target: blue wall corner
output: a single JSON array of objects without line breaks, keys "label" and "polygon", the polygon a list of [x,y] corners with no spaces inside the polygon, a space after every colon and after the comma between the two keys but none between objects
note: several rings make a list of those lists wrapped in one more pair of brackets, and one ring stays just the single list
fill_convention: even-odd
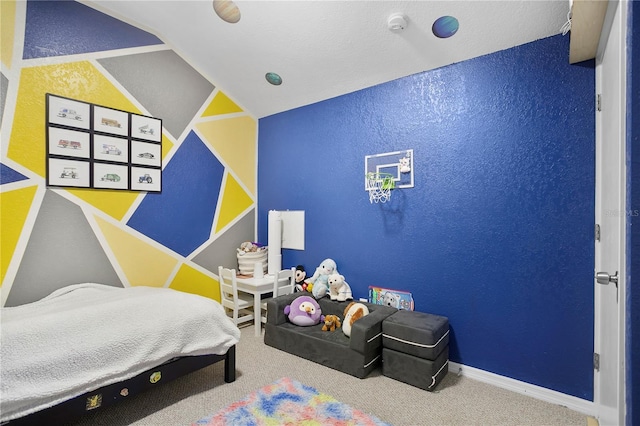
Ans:
[{"label": "blue wall corner", "polygon": [[[590,400],[593,396],[593,231],[595,168],[594,68],[567,64],[568,38],[555,36],[261,119],[259,124],[258,215],[259,241],[267,241],[267,210],[306,210],[306,251],[283,250],[283,266],[304,265],[311,273],[325,257],[333,258],[358,297],[366,297],[370,284],[413,292],[417,310],[449,316],[452,332],[450,360]],[[414,148],[415,188],[394,190],[389,204],[371,204],[364,189],[364,157],[368,155]],[[296,158],[296,167],[282,167],[280,158]]]}]

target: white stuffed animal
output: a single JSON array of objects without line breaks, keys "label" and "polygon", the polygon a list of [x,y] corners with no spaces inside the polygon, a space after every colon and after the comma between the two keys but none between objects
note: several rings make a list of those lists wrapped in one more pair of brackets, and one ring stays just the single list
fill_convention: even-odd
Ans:
[{"label": "white stuffed animal", "polygon": [[328,278],[330,274],[338,273],[337,266],[334,260],[329,258],[324,260],[316,270],[312,277],[307,280],[313,283],[312,293],[315,298],[319,299],[327,295],[329,289],[328,282]]},{"label": "white stuffed animal", "polygon": [[345,280],[344,276],[339,274],[334,273],[328,277],[329,295],[331,300],[344,301],[349,299],[353,299],[351,288]]},{"label": "white stuffed animal", "polygon": [[400,308],[400,297],[396,294],[389,291],[386,291],[383,296],[383,304],[398,309]]}]

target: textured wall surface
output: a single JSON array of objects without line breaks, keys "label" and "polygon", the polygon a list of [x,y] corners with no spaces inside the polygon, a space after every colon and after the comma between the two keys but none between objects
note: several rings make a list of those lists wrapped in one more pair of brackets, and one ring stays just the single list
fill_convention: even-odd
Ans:
[{"label": "textured wall surface", "polygon": [[[257,122],[157,37],[76,2],[60,1],[2,2],[2,15],[2,155],[0,163],[1,283],[2,305],[13,306],[38,299],[65,285],[81,282],[98,282],[118,287],[141,285],[173,288],[219,299],[217,265],[236,266],[235,250],[244,241],[254,240]],[[49,93],[163,119],[163,193],[106,190],[45,188],[45,95]],[[209,135],[208,128],[217,129]]]},{"label": "textured wall surface", "polygon": [[[306,251],[283,250],[284,267],[302,264],[312,273],[324,258],[333,258],[357,297],[366,297],[369,285],[412,291],[417,310],[449,316],[451,328],[450,360],[589,400],[593,397],[593,244],[595,127],[593,103],[595,69],[568,65],[568,39],[557,36],[389,83],[259,120],[259,239],[266,242],[267,212],[271,209],[306,210]],[[370,204],[364,188],[364,156],[413,148],[414,154],[415,188],[394,190],[387,204]],[[295,158],[295,166],[284,164],[283,158]]]}]

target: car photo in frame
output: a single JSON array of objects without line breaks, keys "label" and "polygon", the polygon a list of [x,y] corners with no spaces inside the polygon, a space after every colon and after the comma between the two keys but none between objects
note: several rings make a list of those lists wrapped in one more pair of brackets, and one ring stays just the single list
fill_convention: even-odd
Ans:
[{"label": "car photo in frame", "polygon": [[131,190],[153,192],[161,192],[161,169],[159,168],[131,167]]},{"label": "car photo in frame", "polygon": [[135,140],[131,142],[131,163],[136,164],[160,167],[161,165],[161,145],[159,144],[143,142]]},{"label": "car photo in frame", "polygon": [[96,162],[93,164],[94,178],[93,187],[95,188],[114,189],[127,190],[129,185],[129,166],[122,165]]},{"label": "car photo in frame", "polygon": [[55,158],[49,158],[47,170],[47,186],[72,187],[82,187],[86,188],[90,187],[90,163],[87,161],[72,160]]},{"label": "car photo in frame", "polygon": [[156,118],[134,114],[131,114],[131,138],[142,139],[157,142],[161,142],[162,138],[162,120]]},{"label": "car photo in frame", "polygon": [[90,156],[90,134],[85,132],[49,126],[47,135],[48,141],[48,154],[61,156],[83,158],[88,159]]},{"label": "car photo in frame", "polygon": [[129,113],[122,111],[98,106],[94,106],[94,114],[93,127],[94,131],[119,135],[124,136],[128,136],[129,118]]},{"label": "car photo in frame", "polygon": [[64,126],[89,130],[91,125],[90,116],[91,104],[50,94],[46,94],[47,114],[47,118],[48,122]]},{"label": "car photo in frame", "polygon": [[93,144],[93,158],[97,160],[111,161],[114,162],[127,163],[129,159],[129,143],[127,139],[111,136],[95,134]]}]

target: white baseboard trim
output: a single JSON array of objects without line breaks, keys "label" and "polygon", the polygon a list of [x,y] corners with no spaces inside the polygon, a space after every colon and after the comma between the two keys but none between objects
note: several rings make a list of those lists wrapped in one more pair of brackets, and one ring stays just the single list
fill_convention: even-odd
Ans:
[{"label": "white baseboard trim", "polygon": [[597,409],[595,404],[591,401],[586,400],[538,386],[468,366],[450,361],[448,372],[466,377],[501,388],[532,397],[550,403],[566,407],[589,416],[597,417]]}]

